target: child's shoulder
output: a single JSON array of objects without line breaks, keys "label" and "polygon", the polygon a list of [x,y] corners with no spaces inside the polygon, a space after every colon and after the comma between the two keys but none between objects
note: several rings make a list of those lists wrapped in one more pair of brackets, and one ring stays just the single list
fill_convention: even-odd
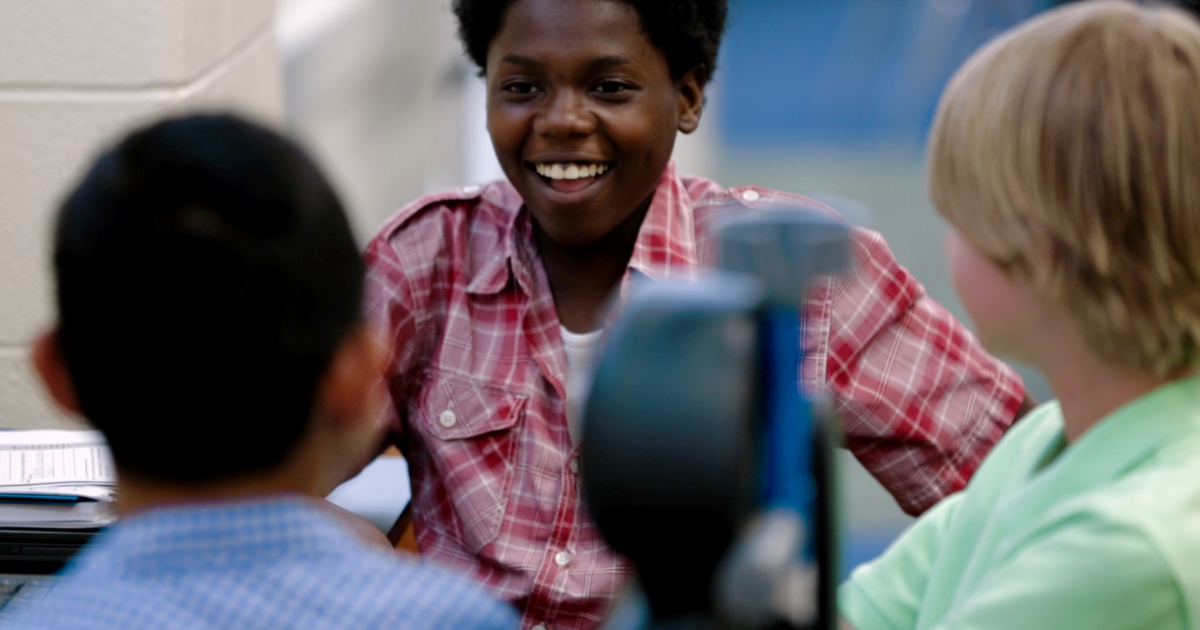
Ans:
[{"label": "child's shoulder", "polygon": [[372,621],[363,627],[424,627],[517,628],[518,620],[514,611],[487,591],[480,583],[452,570],[413,559],[382,555],[370,548],[359,557],[361,564],[354,567],[355,573],[345,577],[359,592],[369,594],[370,605],[357,611]]},{"label": "child's shoulder", "polygon": [[1200,477],[1200,435],[1179,436],[1171,445],[1144,458],[1110,486],[1099,490],[1092,496],[1087,497],[1086,508],[1091,515],[1108,521],[1117,522],[1145,531],[1161,545],[1171,546],[1186,542],[1193,552],[1188,556],[1200,565],[1200,485],[1196,482]]},{"label": "child's shoulder", "polygon": [[482,184],[471,184],[425,195],[405,205],[383,223],[373,241],[387,241],[395,244],[407,241],[422,242],[467,236],[471,231],[488,230],[489,226],[497,231],[508,229],[523,203],[518,193],[505,179]]},{"label": "child's shoulder", "polygon": [[882,236],[878,232],[861,226],[867,218],[865,209],[857,201],[841,200],[851,207],[844,211],[841,203],[836,209],[823,201],[795,193],[751,185],[728,187],[700,176],[680,176],[679,181],[690,201],[698,235],[702,237],[715,234],[723,219],[741,213],[752,213],[764,211],[797,210],[814,213],[844,221],[850,225],[857,260],[870,260],[876,269],[891,269],[898,266]]},{"label": "child's shoulder", "polygon": [[693,205],[697,210],[742,206],[752,210],[765,210],[785,208],[803,209],[840,217],[840,213],[826,204],[803,195],[756,186],[748,185],[727,188],[712,180],[703,177],[686,175],[679,178]]},{"label": "child's shoulder", "polygon": [[[1071,461],[1055,462],[1062,469],[1052,472],[1054,484],[1070,487],[1092,477],[1084,489],[1067,493],[1045,514],[1039,529],[1130,537],[1141,539],[1165,559],[1185,558],[1197,568],[1188,570],[1191,578],[1200,589],[1200,483],[1200,430],[1181,430],[1166,443],[1136,456],[1090,447],[1088,459],[1081,459],[1078,452]],[[1015,424],[989,457],[993,469],[1028,470],[1033,460],[1047,457],[1046,449],[1062,430],[1061,413],[1056,402],[1043,405]]]}]

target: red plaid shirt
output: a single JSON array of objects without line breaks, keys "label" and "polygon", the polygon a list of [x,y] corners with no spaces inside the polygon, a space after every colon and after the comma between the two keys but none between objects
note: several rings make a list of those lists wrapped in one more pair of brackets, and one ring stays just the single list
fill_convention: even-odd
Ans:
[{"label": "red plaid shirt", "polygon": [[[630,571],[626,563],[607,548],[581,505],[577,465],[564,411],[566,364],[555,305],[535,244],[531,219],[514,187],[504,181],[432,195],[410,204],[388,221],[368,248],[368,311],[390,331],[395,347],[389,385],[395,438],[410,463],[416,539],[424,558],[466,571],[521,609],[524,628],[591,628],[599,622]],[[856,230],[853,269],[815,291],[808,305],[806,379],[827,385],[843,418],[846,444],[909,513],[918,513],[964,485],[979,463],[1012,422],[1025,394],[1017,375],[985,352],[962,325],[924,294],[923,288],[898,264],[878,233]],[[715,261],[714,217],[725,206],[769,207],[784,204],[831,211],[803,197],[755,188],[725,189],[706,179],[677,177],[673,165],[664,174],[638,236],[628,268],[654,278],[687,276]]]}]

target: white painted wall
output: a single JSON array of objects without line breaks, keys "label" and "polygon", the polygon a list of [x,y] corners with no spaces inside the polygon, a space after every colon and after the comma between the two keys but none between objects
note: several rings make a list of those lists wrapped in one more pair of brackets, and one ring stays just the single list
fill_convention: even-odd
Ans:
[{"label": "white painted wall", "polygon": [[456,36],[449,0],[281,0],[277,30],[285,67],[288,127],[316,156],[342,196],[361,244],[373,236],[380,224],[404,204],[425,193],[462,184],[462,151],[460,119],[462,84],[467,72]]},{"label": "white painted wall", "polygon": [[271,124],[283,124],[282,74],[273,27],[275,0],[0,0],[0,428],[47,428],[71,425],[48,407],[28,368],[28,340],[51,319],[52,299],[49,270],[49,229],[57,202],[101,146],[129,128],[169,113],[208,108],[232,109]]}]

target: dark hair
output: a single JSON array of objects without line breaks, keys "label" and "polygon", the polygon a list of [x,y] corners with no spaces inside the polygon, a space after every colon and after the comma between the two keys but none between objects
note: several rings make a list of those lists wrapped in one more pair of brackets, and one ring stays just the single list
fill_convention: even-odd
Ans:
[{"label": "dark hair", "polygon": [[[711,78],[716,68],[716,58],[727,22],[727,0],[617,0],[633,7],[639,15],[642,27],[651,42],[665,53],[673,79],[678,79],[696,66],[704,66],[707,78]],[[482,71],[486,68],[487,49],[501,28],[508,10],[516,0],[454,0],[453,9],[459,24],[458,32],[467,54]]]},{"label": "dark hair", "polygon": [[84,414],[106,437],[120,470],[177,482],[214,481],[271,469],[287,457],[310,425],[317,384],[338,346],[361,321],[364,266],[339,199],[313,162],[292,142],[263,128],[227,115],[197,115],[161,122],[137,131],[100,156],[61,207],[55,234],[54,252],[59,318],[59,344]]}]

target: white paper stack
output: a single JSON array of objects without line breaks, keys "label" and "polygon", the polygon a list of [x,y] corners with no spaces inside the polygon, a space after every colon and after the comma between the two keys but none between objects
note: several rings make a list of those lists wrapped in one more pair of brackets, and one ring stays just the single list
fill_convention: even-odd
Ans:
[{"label": "white paper stack", "polygon": [[29,527],[75,529],[100,527],[114,521],[112,506],[115,486],[115,471],[110,454],[102,434],[95,431],[38,430],[34,431],[0,431],[0,527]]}]

